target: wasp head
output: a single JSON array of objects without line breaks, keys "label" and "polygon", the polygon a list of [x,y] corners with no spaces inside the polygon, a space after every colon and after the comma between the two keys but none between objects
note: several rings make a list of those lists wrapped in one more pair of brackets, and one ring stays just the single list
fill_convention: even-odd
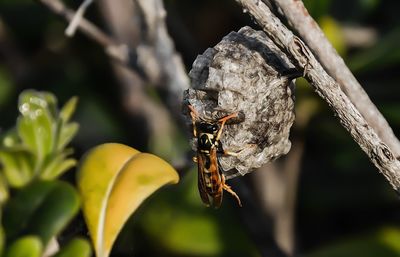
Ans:
[{"label": "wasp head", "polygon": [[218,145],[218,143],[216,139],[218,131],[219,131],[220,127],[220,125],[216,123],[202,122],[201,122],[197,124],[198,134],[198,149],[205,153],[209,152],[212,148]]},{"label": "wasp head", "polygon": [[200,133],[205,133],[209,134],[216,135],[220,127],[219,124],[213,123],[204,122],[200,122],[197,127],[197,128]]}]

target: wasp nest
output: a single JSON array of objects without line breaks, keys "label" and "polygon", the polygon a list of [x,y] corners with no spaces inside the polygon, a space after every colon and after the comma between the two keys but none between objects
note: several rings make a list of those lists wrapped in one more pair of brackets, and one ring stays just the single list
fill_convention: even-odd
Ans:
[{"label": "wasp nest", "polygon": [[[236,32],[232,32],[226,36],[215,47],[207,49],[203,54],[197,57],[189,74],[192,88],[185,91],[184,96],[184,104],[193,106],[200,116],[214,121],[225,115],[238,112],[244,116],[243,122],[226,125],[221,136],[221,142],[224,150],[238,153],[237,156],[219,156],[219,163],[227,179],[250,172],[286,153],[290,150],[289,132],[294,120],[294,87],[292,80],[295,76],[294,67],[287,58],[269,38],[262,32],[245,27]],[[187,117],[188,122],[191,121],[188,108],[184,108],[184,113]],[[196,150],[196,142],[193,142],[193,150]]]}]

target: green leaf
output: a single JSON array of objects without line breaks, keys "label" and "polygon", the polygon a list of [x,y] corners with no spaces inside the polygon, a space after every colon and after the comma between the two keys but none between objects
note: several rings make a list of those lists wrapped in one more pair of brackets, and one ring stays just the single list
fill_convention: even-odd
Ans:
[{"label": "green leaf", "polygon": [[400,240],[400,228],[383,228],[375,232],[358,236],[349,237],[330,244],[315,251],[305,256],[310,257],[333,257],[352,256],[375,257],[377,256],[394,257],[400,256],[400,248],[398,243]]},{"label": "green leaf", "polygon": [[92,253],[90,245],[85,239],[76,238],[69,242],[67,245],[63,246],[61,250],[55,255],[52,257],[90,257]]},{"label": "green leaf", "polygon": [[40,178],[46,180],[50,180],[55,179],[66,171],[75,166],[76,166],[77,161],[74,159],[70,158],[68,159],[62,160],[58,162],[53,162],[54,165],[48,168],[41,174]]},{"label": "green leaf", "polygon": [[75,159],[71,158],[64,160],[58,166],[57,165],[53,171],[52,177],[47,178],[49,179],[54,179],[70,169],[76,166],[77,162]]},{"label": "green leaf", "polygon": [[6,257],[40,257],[42,253],[42,244],[39,238],[34,236],[26,236],[24,237],[19,239],[13,243],[11,245],[8,250],[6,254]]},{"label": "green leaf", "polygon": [[11,129],[2,135],[1,145],[5,147],[11,147],[20,146],[21,142],[20,141],[20,137],[19,139],[18,134],[15,128],[14,128],[12,129]]},{"label": "green leaf", "polygon": [[43,242],[47,244],[51,237],[56,236],[78,212],[80,203],[78,194],[72,186],[67,183],[59,181],[54,181],[58,184],[49,193],[46,197],[43,202],[30,218],[26,231],[29,233],[39,235]]},{"label": "green leaf", "polygon": [[[9,195],[7,184],[5,180],[5,179],[1,173],[0,176],[0,205],[2,205],[8,199]],[[2,230],[1,226],[0,229]],[[0,255],[1,257],[1,253]]]},{"label": "green leaf", "polygon": [[46,244],[51,237],[59,233],[61,230],[71,219],[77,212],[79,208],[79,198],[74,188],[65,182],[59,181],[40,181],[29,185],[18,192],[6,205],[4,211],[4,226],[7,236],[12,239],[21,234],[31,234],[38,235],[41,239],[44,245]]},{"label": "green leaf", "polygon": [[189,170],[179,185],[167,191],[156,193],[141,211],[141,215],[138,219],[132,220],[133,226],[138,226],[146,235],[146,240],[157,242],[157,246],[165,252],[173,255],[182,256],[242,256],[251,257],[260,256],[253,242],[249,238],[244,229],[240,224],[240,218],[233,214],[236,212],[228,204],[229,201],[237,209],[236,202],[227,196],[226,197],[224,206],[216,212],[215,210],[205,207],[200,198],[197,186],[197,170]]},{"label": "green leaf", "polygon": [[39,142],[36,141],[35,130],[34,126],[30,120],[28,119],[24,119],[23,117],[19,117],[17,120],[17,128],[18,134],[21,139],[23,144],[31,151],[36,154],[37,154],[39,147]]},{"label": "green leaf", "polygon": [[48,181],[49,182],[37,182],[29,185],[16,193],[16,195],[5,205],[4,210],[3,222],[5,231],[9,239],[12,239],[19,235],[27,226],[30,218],[43,202],[46,197],[49,193],[55,186],[56,183]]},{"label": "green leaf", "polygon": [[65,124],[68,122],[75,111],[77,105],[78,99],[77,97],[72,97],[62,108],[59,115],[64,124]]},{"label": "green leaf", "polygon": [[79,124],[77,123],[73,122],[71,123],[65,124],[61,126],[59,134],[59,139],[58,143],[57,150],[60,150],[64,148],[72,139],[76,134],[79,128]]},{"label": "green leaf", "polygon": [[54,136],[55,125],[52,113],[55,113],[55,105],[56,101],[53,95],[47,93],[43,93],[32,91],[25,91],[20,95],[19,102],[19,110],[22,115],[17,119],[17,127],[18,133],[21,138],[23,143],[37,156],[39,163],[52,151],[52,147],[55,139]]},{"label": "green leaf", "polygon": [[73,149],[65,149],[64,151],[53,156],[49,156],[48,161],[43,165],[43,169],[40,175],[40,178],[46,180],[51,180],[56,178],[62,174],[62,173],[75,166],[76,164],[76,160],[71,158],[66,158],[73,153]]},{"label": "green leaf", "polygon": [[3,253],[5,249],[4,250],[5,246],[5,235],[3,227],[0,226],[0,256],[3,256]]},{"label": "green leaf", "polygon": [[57,113],[57,100],[55,96],[51,93],[43,91],[38,91],[30,89],[22,92],[19,97],[19,108],[20,112],[24,111],[25,110],[26,112],[26,109],[21,109],[21,108],[24,103],[29,103],[31,110],[32,108],[37,109],[48,109],[53,117],[55,117]]},{"label": "green leaf", "polygon": [[7,182],[10,186],[15,187],[21,187],[29,183],[34,175],[33,166],[31,156],[26,150],[15,147],[12,148],[0,149],[0,162],[2,165],[2,171]]},{"label": "green leaf", "polygon": [[70,142],[77,132],[79,127],[77,123],[68,123],[76,107],[77,101],[76,96],[67,102],[59,113],[57,110],[57,101],[53,94],[28,90],[21,93],[19,100],[19,110],[21,114],[17,121],[17,128],[18,134],[21,139],[21,144],[27,148],[35,158],[31,158],[34,160],[34,169],[36,173],[39,173],[40,177],[46,179],[54,179],[68,169],[75,165],[76,161],[72,159],[63,160],[68,156],[62,158],[57,155],[63,155],[63,148]]},{"label": "green leaf", "polygon": [[98,257],[107,257],[118,234],[129,217],[139,206],[146,198],[163,185],[170,183],[177,183],[179,179],[177,172],[167,163],[158,157],[150,154],[142,153],[125,145],[113,143],[99,145],[87,153],[80,166],[77,179],[78,187],[83,200],[83,213]]}]

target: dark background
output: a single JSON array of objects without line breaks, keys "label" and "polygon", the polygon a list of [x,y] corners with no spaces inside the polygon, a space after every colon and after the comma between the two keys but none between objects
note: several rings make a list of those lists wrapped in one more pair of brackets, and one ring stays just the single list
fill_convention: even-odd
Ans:
[{"label": "dark background", "polygon": [[[154,139],[142,122],[129,114],[121,100],[122,91],[111,69],[110,61],[102,48],[79,32],[72,39],[64,37],[66,23],[40,4],[27,0],[0,0],[0,127],[2,132],[13,126],[17,115],[17,97],[24,88],[51,91],[58,97],[60,103],[64,103],[72,96],[77,95],[80,101],[75,117],[82,127],[73,143],[78,158],[91,147],[101,143],[114,141],[123,143],[144,151],[155,152]],[[295,211],[297,253],[307,256],[400,256],[400,211],[398,199],[391,187],[341,126],[325,104],[301,80],[297,89],[297,103],[311,102],[318,106],[310,111],[310,120],[298,136],[305,142]],[[227,197],[221,210],[211,210],[203,207],[197,194],[196,173],[193,169],[183,174],[181,185],[163,188],[148,200],[133,217],[114,249],[114,256],[260,256],[259,251],[242,220],[233,200]],[[317,20],[373,101],[385,116],[397,135],[400,131],[399,71],[400,67],[400,19],[398,13],[400,2],[391,0],[358,0],[350,1],[308,0],[304,2],[312,16]],[[219,1],[165,0],[169,32],[189,71],[197,55],[220,41],[223,36],[246,25],[257,27],[241,10],[235,1],[223,0]],[[171,136],[170,148],[182,153],[189,148],[182,131],[177,127],[177,135]],[[352,33],[345,34],[349,27],[367,31],[370,38],[359,44],[353,42]],[[101,27],[105,27],[94,4],[85,16]],[[72,230],[85,235],[84,225],[76,221],[78,228]],[[76,9],[80,1],[64,1],[69,7]],[[158,152],[168,160],[172,156],[165,152]],[[74,171],[69,171],[69,177],[73,176]]]}]

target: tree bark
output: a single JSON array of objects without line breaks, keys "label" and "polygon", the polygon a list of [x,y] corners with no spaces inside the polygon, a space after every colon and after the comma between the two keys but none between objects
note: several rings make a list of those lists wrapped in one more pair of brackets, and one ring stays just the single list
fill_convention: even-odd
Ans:
[{"label": "tree bark", "polygon": [[343,126],[367,155],[371,161],[385,177],[394,189],[399,193],[400,185],[400,162],[395,158],[395,154],[392,151],[379,137],[373,128],[367,122],[357,109],[341,89],[339,84],[331,77],[328,74],[317,60],[309,49],[298,37],[294,36],[270,10],[262,1],[254,0],[236,0],[255,20],[280,49],[286,53],[298,70],[303,71],[304,76],[322,99],[326,101],[340,121]]}]

